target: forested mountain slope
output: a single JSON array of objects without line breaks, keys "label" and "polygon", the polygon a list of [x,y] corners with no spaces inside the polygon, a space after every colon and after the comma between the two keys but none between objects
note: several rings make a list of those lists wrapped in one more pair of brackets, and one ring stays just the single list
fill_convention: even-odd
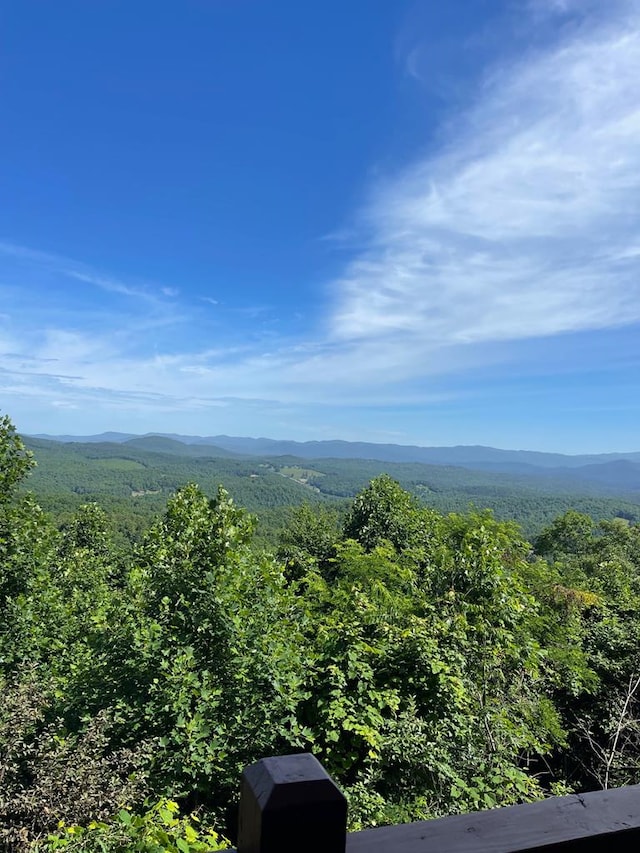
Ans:
[{"label": "forested mountain slope", "polygon": [[208,445],[226,449],[240,455],[261,456],[281,456],[286,455],[309,459],[329,458],[364,459],[393,462],[418,462],[441,465],[460,465],[464,467],[491,466],[496,470],[501,466],[519,466],[533,468],[571,468],[622,460],[640,463],[640,452],[592,454],[577,454],[573,455],[525,450],[507,450],[478,445],[468,446],[434,447],[334,440],[309,441],[305,442],[219,435],[207,437],[159,433],[136,437],[131,434],[110,432],[92,436],[62,436],[40,435],[34,437],[63,442],[89,443],[100,442],[125,442],[135,438],[147,440],[156,437],[165,437],[187,445]]},{"label": "forested mountain slope", "polygon": [[[127,520],[137,519],[135,528],[164,507],[167,497],[185,482],[195,481],[208,493],[213,493],[220,482],[240,504],[261,514],[264,536],[283,522],[282,508],[306,502],[339,501],[352,497],[373,478],[386,471],[425,503],[441,511],[465,511],[471,506],[492,508],[499,518],[514,519],[523,525],[526,535],[533,536],[559,514],[573,507],[598,519],[620,516],[634,520],[640,517],[640,495],[631,488],[617,491],[608,478],[579,478],[580,470],[547,469],[539,476],[500,473],[449,466],[409,462],[385,462],[361,459],[301,459],[297,457],[243,457],[210,445],[188,445],[167,437],[149,436],[119,442],[62,443],[30,438],[26,445],[37,452],[38,464],[28,483],[48,509],[64,513],[88,499],[106,500],[127,528]],[[619,462],[593,466],[600,473],[610,465],[629,466],[634,463]]]}]

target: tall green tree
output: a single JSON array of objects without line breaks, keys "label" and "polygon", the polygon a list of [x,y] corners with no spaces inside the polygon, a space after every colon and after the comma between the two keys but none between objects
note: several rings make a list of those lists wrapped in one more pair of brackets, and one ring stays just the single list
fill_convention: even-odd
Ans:
[{"label": "tall green tree", "polygon": [[355,497],[346,517],[344,525],[344,537],[357,540],[368,552],[384,541],[388,541],[399,551],[414,546],[424,545],[430,529],[436,516],[419,505],[417,499],[401,487],[399,483],[384,473],[377,477]]},{"label": "tall green tree", "polygon": [[250,547],[253,519],[236,506],[223,488],[211,500],[193,485],[181,489],[169,502],[165,515],[149,532],[134,564],[130,589],[140,615],[125,662],[137,687],[128,700],[129,730],[156,739],[159,747],[153,762],[153,777],[158,785],[184,792],[214,808],[226,808],[234,797],[241,768],[260,757],[300,745],[296,709],[303,686],[296,597],[289,588],[282,567],[270,557],[257,555]]}]

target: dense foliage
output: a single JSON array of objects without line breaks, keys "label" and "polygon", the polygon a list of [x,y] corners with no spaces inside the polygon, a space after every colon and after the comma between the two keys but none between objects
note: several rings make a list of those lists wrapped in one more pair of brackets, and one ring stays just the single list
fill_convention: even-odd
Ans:
[{"label": "dense foliage", "polygon": [[304,505],[292,513],[274,554],[255,546],[255,519],[237,506],[221,486],[211,498],[194,484],[179,489],[135,545],[113,537],[113,522],[95,502],[80,506],[57,527],[22,486],[34,462],[7,417],[0,425],[0,837],[10,849],[215,851],[233,836],[239,776],[243,766],[268,754],[312,750],[340,783],[349,799],[351,827],[417,819],[531,800],[550,793],[640,782],[640,642],[637,614],[640,601],[640,527],[621,518],[598,522],[572,509],[551,522],[530,546],[515,523],[497,520],[490,511],[444,514],[424,505],[387,475],[376,476],[342,514],[326,504]]}]

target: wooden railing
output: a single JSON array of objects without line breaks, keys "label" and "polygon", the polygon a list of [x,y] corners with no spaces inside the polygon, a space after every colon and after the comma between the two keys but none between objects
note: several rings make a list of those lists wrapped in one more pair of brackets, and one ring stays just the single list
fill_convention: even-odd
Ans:
[{"label": "wooden railing", "polygon": [[556,851],[564,853],[640,853],[640,785],[579,795],[551,798],[538,802],[433,820],[346,833],[347,804],[343,794],[315,757],[309,754],[265,758],[244,770],[241,796],[237,853],[354,853],[524,853],[528,851]]}]

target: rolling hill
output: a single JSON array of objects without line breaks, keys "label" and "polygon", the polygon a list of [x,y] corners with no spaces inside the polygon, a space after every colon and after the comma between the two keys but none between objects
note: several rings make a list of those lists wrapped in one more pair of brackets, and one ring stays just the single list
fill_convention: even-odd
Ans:
[{"label": "rolling hill", "polygon": [[453,466],[478,471],[544,480],[562,480],[567,488],[580,490],[590,484],[608,493],[640,493],[640,452],[582,455],[571,455],[522,450],[508,450],[479,446],[427,447],[340,441],[316,441],[302,442],[220,435],[208,437],[155,434],[137,436],[121,433],[104,433],[100,435],[74,438],[70,436],[41,436],[35,437],[63,443],[99,444],[104,442],[125,444],[130,447],[182,456],[209,458],[232,457],[238,458],[255,457],[261,458],[288,457],[306,460],[332,459],[363,460],[392,463],[418,463],[437,466]]},{"label": "rolling hill", "polygon": [[276,512],[269,524],[283,523],[282,509],[307,501],[340,503],[353,496],[378,474],[388,473],[425,503],[442,512],[465,511],[471,507],[492,509],[499,518],[511,518],[521,523],[526,534],[531,537],[560,513],[572,507],[598,518],[620,516],[634,521],[640,519],[640,464],[624,459],[587,465],[547,467],[504,462],[507,472],[479,466],[496,466],[496,462],[476,462],[479,467],[356,458],[305,458],[298,456],[266,456],[242,455],[228,448],[206,443],[191,444],[166,436],[151,435],[114,441],[65,442],[29,437],[25,443],[35,452],[38,465],[28,483],[45,507],[56,513],[69,511],[82,502],[93,500],[115,507],[120,515],[150,516],[162,510],[168,496],[186,482],[196,482],[211,495],[221,483],[240,504],[263,517]]}]

